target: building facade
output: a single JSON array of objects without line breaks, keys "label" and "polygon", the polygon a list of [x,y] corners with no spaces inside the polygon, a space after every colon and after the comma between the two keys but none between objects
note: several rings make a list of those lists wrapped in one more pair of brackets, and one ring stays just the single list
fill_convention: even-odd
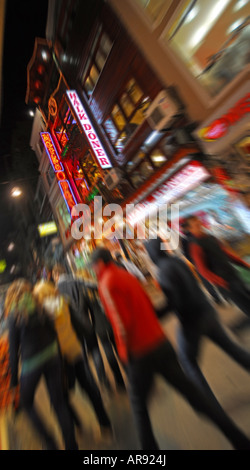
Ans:
[{"label": "building facade", "polygon": [[[214,24],[204,27],[204,2],[129,1],[121,2],[114,0],[81,2],[72,0],[68,1],[49,2],[46,45],[35,50],[29,72],[31,78],[27,92],[28,100],[37,102],[45,122],[44,130],[40,132],[38,145],[43,149],[40,167],[41,174],[52,179],[46,191],[59,227],[63,248],[74,271],[84,268],[88,253],[96,243],[91,234],[92,226],[88,225],[88,237],[77,240],[72,239],[70,214],[74,205],[84,203],[93,211],[96,198],[101,196],[103,206],[112,203],[122,205],[126,219],[125,207],[129,204],[141,204],[139,212],[136,207],[128,217],[131,230],[145,216],[151,211],[152,205],[178,202],[182,217],[192,212],[199,213],[207,224],[214,219],[214,210],[219,197],[222,205],[231,203],[232,194],[214,169],[213,158],[204,146],[200,131],[235,89],[240,96],[240,88],[246,86],[248,65],[243,58],[235,74],[224,80],[218,78],[211,64],[204,66],[205,55],[211,52],[204,47],[210,43]],[[182,45],[187,43],[188,32],[183,31],[186,22],[191,23],[198,14],[202,27],[206,33],[202,39],[202,47],[197,49],[199,42],[181,57]],[[122,242],[114,236],[105,241],[115,249],[122,249],[129,254],[132,242]],[[236,41],[231,42],[233,49],[244,43],[248,28],[243,17]],[[239,225],[236,213],[228,224],[233,226],[234,240],[239,240],[245,234],[244,225],[238,230]],[[225,2],[220,17],[228,17],[227,9],[236,7],[236,2]],[[36,79],[39,66],[45,77],[40,86]],[[242,5],[244,16],[247,7]],[[221,37],[220,47],[225,47]],[[216,59],[216,71],[220,61]]]}]

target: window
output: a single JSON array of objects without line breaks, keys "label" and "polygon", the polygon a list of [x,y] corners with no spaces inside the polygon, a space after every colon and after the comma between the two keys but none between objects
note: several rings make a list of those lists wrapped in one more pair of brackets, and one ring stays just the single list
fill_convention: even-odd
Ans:
[{"label": "window", "polygon": [[103,31],[101,26],[100,26],[95,37],[89,56],[89,58],[83,72],[81,81],[85,91],[88,97],[91,97],[96,84],[102,71],[104,67],[109,54],[112,47],[112,43],[108,35]]},{"label": "window", "polygon": [[215,96],[238,74],[239,74],[250,61],[249,52],[250,28],[249,22],[250,8],[250,3],[244,0],[188,0],[185,4],[181,12],[170,30],[163,34],[163,40],[168,41],[171,47],[186,64],[191,72],[208,91],[211,96]]},{"label": "window", "polygon": [[167,162],[167,158],[166,156],[161,149],[156,149],[150,154],[150,158],[153,163],[154,166],[158,168],[159,167],[160,167],[165,163]]},{"label": "window", "polygon": [[150,147],[146,140],[134,157],[127,163],[126,168],[127,176],[128,180],[134,188],[138,188],[142,184],[158,169],[167,163],[172,157],[178,148],[182,144],[177,142],[173,134],[163,137],[158,137],[158,139],[153,140]]},{"label": "window", "polygon": [[103,126],[106,133],[117,152],[121,152],[129,139],[137,128],[141,125],[145,118],[144,114],[150,103],[150,99],[143,92],[135,80],[131,79],[127,84],[120,97],[113,107],[110,114],[104,122]]},{"label": "window", "polygon": [[159,17],[160,14],[170,7],[172,0],[136,0],[136,3],[145,10],[147,15],[151,21],[155,22]]}]

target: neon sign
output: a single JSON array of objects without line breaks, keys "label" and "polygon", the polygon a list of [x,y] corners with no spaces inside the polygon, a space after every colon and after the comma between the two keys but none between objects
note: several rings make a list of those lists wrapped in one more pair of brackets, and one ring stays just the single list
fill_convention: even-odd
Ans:
[{"label": "neon sign", "polygon": [[104,169],[111,168],[112,166],[106,153],[99,139],[96,134],[95,130],[77,94],[75,90],[71,90],[66,92],[69,100],[79,121],[87,139],[89,143],[100,166]]},{"label": "neon sign", "polygon": [[59,186],[62,194],[64,198],[69,212],[71,213],[71,212],[73,208],[77,203],[77,202],[71,188],[69,181],[66,179],[64,180],[62,180],[58,181]]},{"label": "neon sign", "polygon": [[200,130],[199,134],[202,139],[206,141],[214,141],[226,135],[230,127],[237,123],[241,119],[248,113],[250,112],[250,93],[247,93],[245,97],[240,100],[225,114],[221,117],[215,120],[208,126]]},{"label": "neon sign", "polygon": [[67,208],[70,213],[72,209],[77,202],[69,182],[63,165],[58,154],[51,136],[49,132],[42,132],[40,134],[51,164],[55,173],[61,192],[66,204]]},{"label": "neon sign", "polygon": [[191,161],[191,162],[166,181],[160,185],[158,189],[157,189],[143,201],[141,202],[129,213],[127,218],[131,225],[138,222],[142,218],[155,210],[163,204],[171,203],[196,186],[203,181],[209,178],[210,175],[206,169],[197,161]]},{"label": "neon sign", "polygon": [[40,133],[41,137],[47,153],[49,157],[50,162],[55,173],[59,171],[64,171],[64,168],[61,162],[54,144],[50,134],[46,132],[47,133]]}]

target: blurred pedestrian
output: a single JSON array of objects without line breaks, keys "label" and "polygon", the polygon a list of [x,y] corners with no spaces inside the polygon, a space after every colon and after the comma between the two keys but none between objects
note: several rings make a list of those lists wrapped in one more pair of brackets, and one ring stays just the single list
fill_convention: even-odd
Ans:
[{"label": "blurred pedestrian", "polygon": [[[190,253],[190,245],[192,241],[193,236],[192,235],[188,228],[188,224],[185,220],[182,225],[181,229],[182,229],[183,234],[181,238],[181,246],[183,254],[188,261],[193,264],[194,262]],[[210,282],[203,276],[199,272],[200,279],[208,293],[209,293],[211,297],[215,302],[215,303],[219,305],[222,304],[222,298],[221,298],[213,284]]]},{"label": "blurred pedestrian", "polygon": [[193,215],[186,219],[187,226],[189,231],[192,235],[192,239],[190,242],[190,254],[195,265],[199,273],[209,282],[214,284],[225,298],[230,298],[243,313],[250,317],[250,292],[239,276],[233,264],[238,265],[246,269],[250,270],[250,264],[241,259],[230,247],[205,231],[200,219]]},{"label": "blurred pedestrian", "polygon": [[83,348],[71,323],[71,318],[68,306],[64,298],[59,293],[54,285],[50,282],[43,281],[38,283],[34,287],[34,296],[40,308],[46,316],[47,314],[53,322],[57,335],[61,353],[63,358],[66,363],[66,372],[67,370],[67,365],[72,367],[76,378],[82,390],[86,392],[94,408],[100,426],[106,430],[112,430],[110,421],[107,414],[97,385],[92,374]]},{"label": "blurred pedestrian", "polygon": [[250,370],[250,352],[244,349],[232,340],[221,323],[216,312],[192,272],[184,261],[176,256],[168,254],[163,248],[162,240],[158,237],[157,239],[148,241],[145,245],[148,252],[153,261],[158,267],[158,281],[167,298],[168,304],[168,311],[175,313],[180,321],[180,327],[178,333],[178,353],[181,363],[187,374],[194,382],[198,386],[207,393],[212,400],[220,406],[199,367],[198,363],[199,351],[201,343],[203,337],[207,337],[211,340],[249,372]]},{"label": "blurred pedestrian", "polygon": [[97,325],[104,350],[110,366],[113,372],[117,385],[123,388],[125,387],[123,379],[118,362],[114,353],[110,338],[111,337],[110,330],[111,329],[95,298],[94,305],[90,300],[84,281],[75,278],[71,275],[66,273],[65,267],[57,263],[52,270],[53,279],[57,286],[58,291],[62,294],[68,302],[71,316],[72,323],[78,338],[82,344],[83,348],[92,356],[99,380],[108,390],[112,389],[106,373],[102,356],[100,349],[96,332]]},{"label": "blurred pedestrian", "polygon": [[147,400],[153,383],[154,375],[159,374],[187,399],[193,408],[209,417],[218,426],[237,449],[250,448],[250,442],[246,437],[235,425],[220,407],[218,407],[201,392],[185,374],[180,365],[174,350],[160,324],[150,301],[139,281],[129,273],[115,265],[111,253],[103,248],[99,248],[92,254],[92,266],[97,276],[99,284],[99,294],[107,315],[112,324],[119,356],[127,372],[129,386],[128,390],[137,429],[143,450],[155,450],[159,448],[153,431],[147,406]]},{"label": "blurred pedestrian", "polygon": [[[73,422],[64,398],[61,372],[62,368],[56,334],[53,326],[47,317],[40,315],[38,308],[32,293],[32,287],[26,280],[20,279],[12,283],[7,292],[5,303],[5,311],[8,316],[9,336],[9,347],[11,374],[11,386],[16,387],[20,379],[20,405],[26,412],[33,425],[40,435],[45,443],[47,449],[53,450],[57,448],[56,444],[39,415],[34,400],[40,379],[44,377],[47,387],[51,403],[56,413],[62,432],[66,449],[74,450],[79,449],[75,439]],[[21,364],[21,372],[19,380],[19,364]]]}]

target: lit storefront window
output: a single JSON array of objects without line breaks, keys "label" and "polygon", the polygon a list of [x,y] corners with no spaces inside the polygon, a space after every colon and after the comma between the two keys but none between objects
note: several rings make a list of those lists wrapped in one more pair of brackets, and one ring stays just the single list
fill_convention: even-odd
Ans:
[{"label": "lit storefront window", "polygon": [[136,1],[140,7],[142,7],[145,11],[149,19],[153,22],[155,22],[163,11],[165,12],[167,8],[168,9],[171,4],[173,0],[136,0]]},{"label": "lit storefront window", "polygon": [[250,60],[249,53],[250,27],[249,23],[250,7],[250,3],[242,0],[198,0],[192,1],[190,0],[185,3],[181,12],[171,28],[163,36],[163,40],[168,41],[172,49],[184,61],[191,72],[207,90],[211,96],[215,96],[243,70]]},{"label": "lit storefront window", "polygon": [[86,154],[80,158],[79,163],[80,167],[85,178],[84,177],[85,185],[85,189],[87,186],[88,190],[86,194],[85,192],[85,198],[89,201],[91,200],[91,196],[99,180],[102,179],[100,169],[96,162],[93,158],[89,151],[88,150]]},{"label": "lit storefront window", "polygon": [[104,122],[103,125],[105,131],[111,142],[118,153],[122,151],[126,143],[135,131],[142,123],[145,119],[145,114],[144,114],[150,103],[149,97],[145,96],[143,92],[135,80],[131,79],[127,84],[120,97],[113,107],[110,114]]},{"label": "lit storefront window", "polygon": [[128,178],[134,188],[138,188],[140,186],[158,169],[167,163],[172,157],[181,144],[179,144],[175,138],[171,135],[162,137],[158,133],[158,139],[149,139],[150,143],[152,140],[152,144],[151,146],[147,144],[147,141],[141,146],[139,150],[131,160],[127,163],[126,168]]}]

